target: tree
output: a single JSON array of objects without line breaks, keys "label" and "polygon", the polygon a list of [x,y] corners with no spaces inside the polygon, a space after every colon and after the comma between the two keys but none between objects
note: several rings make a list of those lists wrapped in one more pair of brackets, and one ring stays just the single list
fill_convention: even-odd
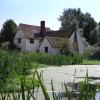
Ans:
[{"label": "tree", "polygon": [[[92,30],[93,32],[96,26],[96,22],[91,16],[89,13],[84,14],[84,12],[83,14],[79,8],[77,9],[65,9],[58,19],[61,23],[61,28],[59,29],[66,29],[70,32],[74,32],[72,31],[75,30],[75,21],[76,19],[79,23],[79,28],[83,28],[84,30],[83,36],[85,37],[90,44],[94,44],[96,41],[96,35],[94,39],[93,36],[90,35],[92,35],[91,32]],[[92,34],[95,35],[97,34]]]},{"label": "tree", "polygon": [[97,41],[97,34],[96,29],[95,29],[97,24],[96,23],[94,19],[93,19],[89,13],[85,13],[87,14],[84,14],[84,21],[86,24],[84,28],[84,35],[83,33],[84,36],[90,44],[95,44]]},{"label": "tree", "polygon": [[16,23],[12,20],[10,19],[9,19],[3,24],[3,28],[1,30],[1,36],[3,40],[3,42],[8,41],[10,42],[10,46],[14,45],[13,44],[14,37],[16,33],[17,27]]},{"label": "tree", "polygon": [[100,21],[97,26],[97,41],[100,45]]}]

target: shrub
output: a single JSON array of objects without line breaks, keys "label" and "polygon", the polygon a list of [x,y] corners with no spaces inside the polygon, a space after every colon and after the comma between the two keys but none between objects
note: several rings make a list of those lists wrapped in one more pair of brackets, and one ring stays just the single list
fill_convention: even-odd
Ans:
[{"label": "shrub", "polygon": [[80,55],[74,55],[72,60],[72,64],[81,64],[83,61],[83,57]]},{"label": "shrub", "polygon": [[100,60],[100,50],[96,51],[95,50],[91,56],[91,59],[98,60]]},{"label": "shrub", "polygon": [[94,51],[90,48],[88,49],[84,52],[84,57],[90,59],[91,56],[93,52]]}]

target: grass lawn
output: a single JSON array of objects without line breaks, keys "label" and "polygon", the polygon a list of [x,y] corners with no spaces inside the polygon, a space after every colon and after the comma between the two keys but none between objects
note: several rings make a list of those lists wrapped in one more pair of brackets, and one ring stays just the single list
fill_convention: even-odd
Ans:
[{"label": "grass lawn", "polygon": [[100,60],[83,60],[82,64],[87,65],[100,65]]}]

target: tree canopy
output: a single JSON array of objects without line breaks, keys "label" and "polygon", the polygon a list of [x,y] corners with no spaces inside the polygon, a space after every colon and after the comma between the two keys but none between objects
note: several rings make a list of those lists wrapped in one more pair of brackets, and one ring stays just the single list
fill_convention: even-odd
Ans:
[{"label": "tree canopy", "polygon": [[100,23],[98,23],[97,30],[97,41],[100,45]]},{"label": "tree canopy", "polygon": [[96,22],[93,17],[92,18],[90,13],[85,13],[85,14],[80,11],[82,10],[78,8],[78,9],[73,8],[75,9],[68,8],[70,9],[64,9],[63,13],[62,14],[58,19],[61,23],[61,28],[59,29],[66,29],[70,32],[74,32],[73,31],[75,27],[75,21],[76,19],[79,23],[79,28],[83,28],[84,34],[83,35],[87,40],[90,44],[94,44],[95,43],[97,39],[96,38],[96,32],[95,34],[96,31],[95,30],[96,26]]},{"label": "tree canopy", "polygon": [[16,33],[17,27],[16,23],[13,21],[13,20],[9,19],[5,22],[4,21],[3,28],[1,30],[1,37],[3,42],[8,41],[11,43],[9,44],[13,44],[14,37]]}]

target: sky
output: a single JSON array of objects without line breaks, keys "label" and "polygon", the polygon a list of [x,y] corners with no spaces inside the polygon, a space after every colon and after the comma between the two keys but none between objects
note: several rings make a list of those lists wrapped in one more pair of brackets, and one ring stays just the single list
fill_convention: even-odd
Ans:
[{"label": "sky", "polygon": [[98,22],[100,21],[100,0],[0,0],[0,29],[1,29],[4,22],[8,19],[13,19],[17,24],[18,26],[20,22],[21,23],[34,25],[38,25],[38,26],[40,25],[40,21],[45,20],[46,26],[46,27],[50,27],[53,30],[58,30],[60,27],[60,22],[58,21],[59,15],[61,15],[64,9],[71,8],[81,8],[81,11],[84,13],[89,12],[94,19]]}]

